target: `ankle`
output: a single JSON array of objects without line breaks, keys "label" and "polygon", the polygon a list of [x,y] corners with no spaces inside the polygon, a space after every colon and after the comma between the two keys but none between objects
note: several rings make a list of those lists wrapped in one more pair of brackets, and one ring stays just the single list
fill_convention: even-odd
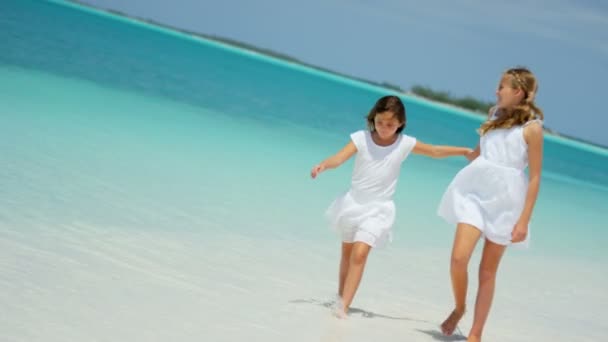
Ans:
[{"label": "ankle", "polygon": [[472,328],[468,336],[469,338],[473,337],[479,339],[481,339],[482,332],[477,330],[477,329]]}]

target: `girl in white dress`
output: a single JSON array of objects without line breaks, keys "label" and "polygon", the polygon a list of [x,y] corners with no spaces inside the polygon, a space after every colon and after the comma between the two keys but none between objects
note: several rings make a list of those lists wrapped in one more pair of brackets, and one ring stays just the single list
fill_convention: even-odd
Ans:
[{"label": "girl in white dress", "polygon": [[[468,341],[480,341],[484,325],[488,316],[494,293],[497,268],[506,247],[511,244],[528,245],[529,235],[528,226],[539,189],[541,172],[543,137],[542,121],[544,113],[533,103],[538,86],[535,76],[528,70],[520,67],[507,70],[502,76],[497,91],[497,105],[490,110],[488,119],[480,128],[480,141],[473,155],[473,161],[459,172],[448,187],[439,205],[438,214],[448,222],[457,225],[451,257],[451,278],[456,307],[440,327],[445,335],[451,335],[465,312],[468,276],[467,271],[468,262],[478,240],[483,236],[485,241],[479,271],[479,286],[475,305],[473,325],[468,336]],[[529,175],[527,179],[524,170],[529,164]]]},{"label": "girl in white dress", "polygon": [[339,275],[338,303],[335,308],[335,314],[341,318],[345,318],[361,279],[369,252],[374,247],[380,247],[390,240],[392,226],[395,219],[395,206],[392,199],[402,163],[410,152],[437,158],[459,155],[473,154],[473,150],[467,148],[429,145],[418,141],[414,138],[401,133],[405,127],[406,121],[405,108],[398,96],[385,96],[378,100],[367,116],[368,130],[361,130],[350,135],[351,140],[342,150],[312,168],[310,177],[315,178],[323,171],[337,167],[356,154],[350,190],[335,200],[329,208],[327,213],[332,227],[340,233],[342,238],[342,250]]}]

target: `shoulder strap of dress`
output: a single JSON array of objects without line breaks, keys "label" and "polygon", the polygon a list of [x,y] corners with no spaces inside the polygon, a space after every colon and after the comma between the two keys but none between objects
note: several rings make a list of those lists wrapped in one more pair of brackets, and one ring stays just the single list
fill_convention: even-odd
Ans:
[{"label": "shoulder strap of dress", "polygon": [[361,151],[366,149],[367,143],[367,137],[368,131],[364,130],[360,130],[355,132],[350,135],[352,141],[355,145],[356,146],[358,151],[361,152]]},{"label": "shoulder strap of dress", "polygon": [[408,156],[415,146],[418,140],[414,137],[409,136],[405,134],[404,134],[400,137],[401,141],[400,148],[403,159],[404,159]]},{"label": "shoulder strap of dress", "polygon": [[539,116],[535,116],[535,118],[524,123],[523,127],[525,127],[531,124],[536,122],[541,124],[541,126],[543,125],[543,121],[542,120]]}]

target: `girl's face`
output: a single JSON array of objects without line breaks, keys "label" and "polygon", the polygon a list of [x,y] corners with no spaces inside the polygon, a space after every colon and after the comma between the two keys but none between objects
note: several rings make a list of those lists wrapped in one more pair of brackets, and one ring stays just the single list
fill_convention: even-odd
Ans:
[{"label": "girl's face", "polygon": [[497,100],[497,104],[499,108],[510,108],[515,106],[519,104],[523,99],[525,95],[523,90],[518,88],[513,88],[512,83],[512,76],[508,75],[504,75],[499,84],[496,92]]},{"label": "girl's face", "polygon": [[381,139],[386,140],[393,138],[395,135],[397,130],[403,125],[395,116],[393,112],[387,111],[385,112],[377,113],[374,118],[374,126],[376,131]]}]

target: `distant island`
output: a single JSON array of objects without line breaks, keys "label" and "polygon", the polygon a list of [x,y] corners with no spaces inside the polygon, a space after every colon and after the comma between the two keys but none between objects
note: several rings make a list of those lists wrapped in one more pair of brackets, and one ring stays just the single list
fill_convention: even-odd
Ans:
[{"label": "distant island", "polygon": [[[70,2],[83,6],[159,27],[212,41],[221,43],[247,50],[307,67],[313,69],[376,86],[408,95],[413,95],[437,102],[454,106],[458,108],[466,110],[479,115],[486,116],[489,110],[494,104],[494,102],[478,100],[470,96],[460,97],[455,97],[446,91],[438,91],[422,85],[413,85],[410,90],[404,90],[399,86],[386,81],[378,82],[338,72],[302,61],[291,56],[268,49],[259,47],[232,39],[223,37],[196,32],[176,27],[151,19],[133,16],[118,10],[99,8],[80,0],[67,0]],[[576,141],[604,149],[608,149],[608,147],[560,133],[544,125],[544,129],[546,133]]]},{"label": "distant island", "polygon": [[183,33],[188,35],[195,36],[236,47],[304,66],[309,68],[369,84],[409,95],[416,95],[430,100],[452,105],[456,107],[486,115],[493,103],[477,100],[471,97],[464,97],[460,98],[451,96],[448,92],[442,91],[435,91],[428,87],[417,85],[413,86],[409,91],[403,89],[399,86],[386,81],[380,82],[373,81],[342,73],[308,63],[288,55],[268,49],[262,48],[246,43],[228,38],[196,32],[176,27],[151,19],[134,16],[128,14],[117,10],[99,8],[79,0],[69,0],[74,3],[138,21],[147,23],[156,26]]}]

